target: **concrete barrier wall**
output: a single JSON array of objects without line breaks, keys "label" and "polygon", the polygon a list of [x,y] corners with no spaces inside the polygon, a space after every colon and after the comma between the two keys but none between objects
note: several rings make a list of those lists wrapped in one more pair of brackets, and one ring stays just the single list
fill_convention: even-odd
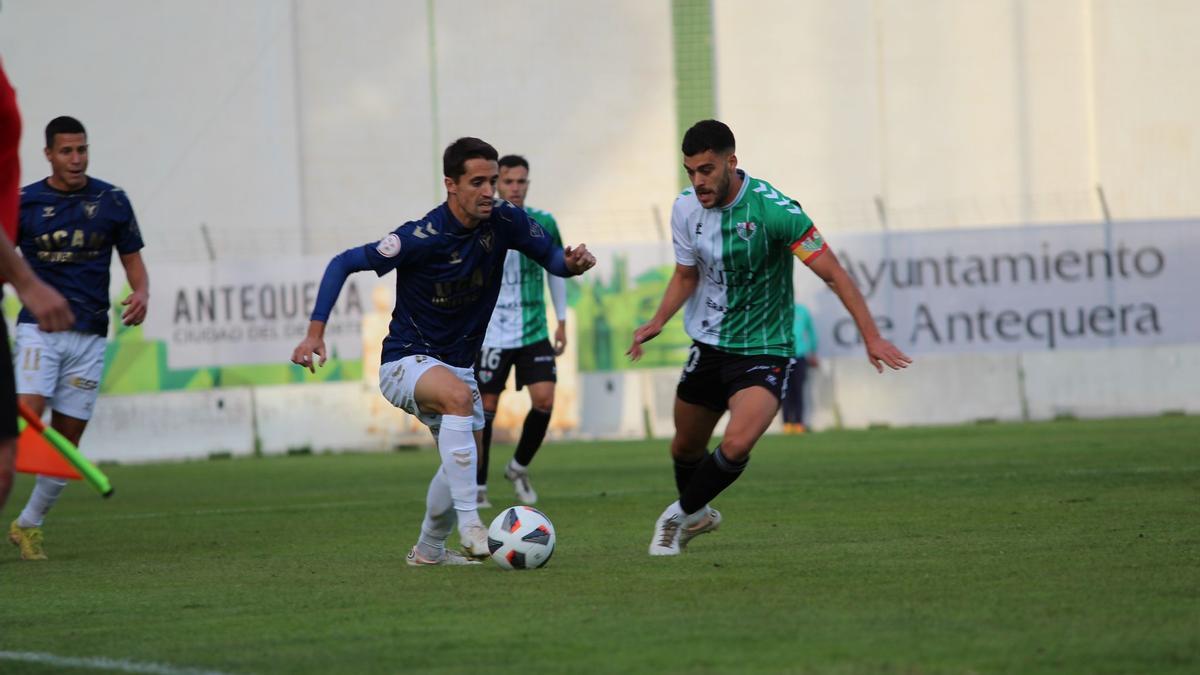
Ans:
[{"label": "concrete barrier wall", "polygon": [[[828,358],[809,371],[808,421],[814,429],[953,424],[983,421],[1044,420],[1062,416],[1101,417],[1200,412],[1200,345],[1135,349],[1029,353],[923,356],[906,372],[877,374],[862,357]],[[128,462],[204,458],[213,453],[254,454],[256,446],[265,455],[300,449],[315,451],[385,451],[401,446],[429,446],[432,438],[412,417],[392,407],[366,383],[332,383],[125,396],[102,396],[83,443],[86,453],[96,460]],[[578,429],[554,434],[559,438],[669,438],[673,432],[672,405],[680,368],[578,374]],[[724,418],[715,431],[719,435],[724,428]]]}]

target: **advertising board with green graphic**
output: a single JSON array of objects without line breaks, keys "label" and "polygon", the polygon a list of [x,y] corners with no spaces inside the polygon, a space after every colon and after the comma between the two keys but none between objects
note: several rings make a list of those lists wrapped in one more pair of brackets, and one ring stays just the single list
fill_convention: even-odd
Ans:
[{"label": "advertising board with green graphic", "polygon": [[[134,394],[167,391],[192,391],[232,386],[260,386],[362,380],[364,343],[380,342],[391,312],[394,278],[355,274],[347,281],[325,332],[330,360],[314,374],[290,363],[291,351],[304,335],[325,260],[299,258],[244,266],[236,262],[181,264],[154,273],[154,289],[145,325],[128,328],[120,322],[120,300],[129,293],[116,270],[112,295],[111,328],[100,389],[102,394]],[[586,275],[570,279],[568,301],[576,322],[576,348],[580,372],[596,372],[682,365],[690,342],[678,316],[668,323],[661,335],[644,346],[645,356],[635,364],[626,355],[634,330],[654,315],[674,268],[661,244],[597,248],[600,264]],[[12,324],[20,305],[10,292],[4,299],[4,316]]]},{"label": "advertising board with green graphic", "polygon": [[576,316],[579,365],[580,372],[596,372],[683,365],[691,340],[685,333],[680,313],[667,324],[659,336],[643,345],[644,355],[638,362],[631,362],[626,353],[631,346],[634,330],[652,318],[662,299],[675,267],[664,246],[655,244],[640,244],[629,246],[594,247],[598,266],[587,274],[570,280],[568,301]]}]

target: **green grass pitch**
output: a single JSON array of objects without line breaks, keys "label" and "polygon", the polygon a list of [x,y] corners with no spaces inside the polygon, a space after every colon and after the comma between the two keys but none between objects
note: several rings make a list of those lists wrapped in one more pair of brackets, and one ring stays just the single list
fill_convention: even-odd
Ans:
[{"label": "green grass pitch", "polygon": [[[309,456],[109,467],[117,496],[104,502],[82,484],[72,484],[46,526],[47,563],[19,563],[11,546],[0,550],[0,651],[116,659],[230,673],[1189,673],[1200,672],[1200,417],[1161,418],[837,432],[763,439],[744,477],[715,502],[726,516],[721,531],[699,538],[679,558],[650,558],[646,551],[655,517],[675,496],[665,441],[548,443],[533,466],[534,484],[558,533],[558,549],[546,569],[506,573],[493,564],[472,568],[407,568],[403,557],[414,542],[436,456],[433,452]],[[512,447],[494,449],[492,499],[500,507],[511,501],[511,487],[499,475]],[[64,673],[63,666],[0,659],[0,673]],[[32,479],[22,476],[3,515],[6,527],[28,495]]]}]

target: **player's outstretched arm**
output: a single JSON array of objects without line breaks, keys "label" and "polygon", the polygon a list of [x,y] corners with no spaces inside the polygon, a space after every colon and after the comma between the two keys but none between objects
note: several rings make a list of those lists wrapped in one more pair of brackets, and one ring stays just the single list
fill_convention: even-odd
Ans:
[{"label": "player's outstretched arm", "polygon": [[[307,334],[293,352],[291,362],[307,368],[314,373],[317,365],[323,366],[327,360],[325,343],[323,337],[326,324],[346,279],[354,272],[372,269],[364,247],[356,247],[345,251],[332,259],[327,266],[322,278]],[[320,360],[312,359],[315,354]]]},{"label": "player's outstretched arm", "polygon": [[903,369],[913,361],[889,341],[881,336],[864,298],[852,279],[839,262],[832,250],[827,250],[807,264],[814,273],[829,285],[849,312],[864,340],[869,362],[882,374],[884,364],[895,370]]},{"label": "player's outstretched arm", "polygon": [[140,252],[136,251],[131,253],[120,255],[120,260],[125,270],[127,280],[132,290],[131,294],[124,299],[121,304],[126,307],[122,313],[122,322],[127,326],[133,326],[140,325],[145,319],[148,310],[149,286],[148,273]]},{"label": "player's outstretched arm", "polygon": [[631,346],[626,353],[634,361],[639,359],[643,352],[641,345],[659,335],[665,325],[695,291],[699,282],[699,273],[695,266],[677,264],[659,307],[654,316],[650,321],[635,330]]},{"label": "player's outstretched arm", "polygon": [[0,277],[8,280],[14,287],[24,307],[30,311],[38,321],[39,329],[48,332],[68,330],[74,326],[75,318],[66,299],[52,287],[39,279],[24,259],[17,254],[14,247],[5,234],[0,229]]},{"label": "player's outstretched arm", "polygon": [[[326,348],[323,338],[326,322],[313,320],[310,324],[306,336],[295,349],[291,359],[292,363],[308,368],[314,374],[317,365],[324,366],[327,359]],[[319,359],[313,359],[314,354]]]},{"label": "player's outstretched arm", "polygon": [[568,271],[573,275],[579,275],[592,268],[596,262],[595,256],[589,252],[585,244],[581,244],[576,247],[566,247],[563,252],[565,265]]}]

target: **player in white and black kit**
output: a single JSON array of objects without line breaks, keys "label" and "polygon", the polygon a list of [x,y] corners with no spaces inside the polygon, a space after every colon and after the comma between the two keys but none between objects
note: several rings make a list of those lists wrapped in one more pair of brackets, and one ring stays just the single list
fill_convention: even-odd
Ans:
[{"label": "player in white and black kit", "polygon": [[[531,402],[514,455],[505,468],[504,476],[512,482],[518,499],[525,504],[535,504],[538,499],[529,479],[528,467],[543,442],[550,422],[556,387],[556,357],[562,354],[566,345],[566,283],[564,278],[544,275],[542,267],[515,249],[505,259],[503,281],[476,366],[485,419],[477,476],[477,502],[481,508],[491,507],[487,492],[488,467],[494,417],[510,371],[515,367],[516,389],[528,389]],[[529,166],[526,159],[517,155],[507,155],[499,160],[499,196],[526,212],[558,246],[563,246],[557,224],[551,213],[525,206],[525,198],[529,184]],[[558,322],[552,346],[549,338],[543,279],[549,287]]]},{"label": "player in white and black kit", "polygon": [[291,362],[312,369],[326,360],[324,328],[346,277],[353,272],[371,270],[381,276],[395,270],[397,293],[388,335],[383,342],[380,388],[387,401],[417,417],[435,433],[441,462],[427,490],[425,515],[417,544],[410,550],[406,563],[412,566],[473,564],[465,556],[446,550],[446,541],[456,521],[466,556],[483,557],[489,555],[487,530],[478,516],[475,483],[478,444],[484,424],[474,367],[488,320],[500,290],[503,262],[510,248],[522,251],[558,277],[579,274],[596,264],[584,245],[574,249],[557,246],[525,212],[493,197],[499,171],[495,149],[480,139],[467,137],[455,141],[443,153],[443,168],[448,200],[417,220],[405,223],[377,242],[346,250],[331,261],[323,276],[307,336],[294,350]]}]

